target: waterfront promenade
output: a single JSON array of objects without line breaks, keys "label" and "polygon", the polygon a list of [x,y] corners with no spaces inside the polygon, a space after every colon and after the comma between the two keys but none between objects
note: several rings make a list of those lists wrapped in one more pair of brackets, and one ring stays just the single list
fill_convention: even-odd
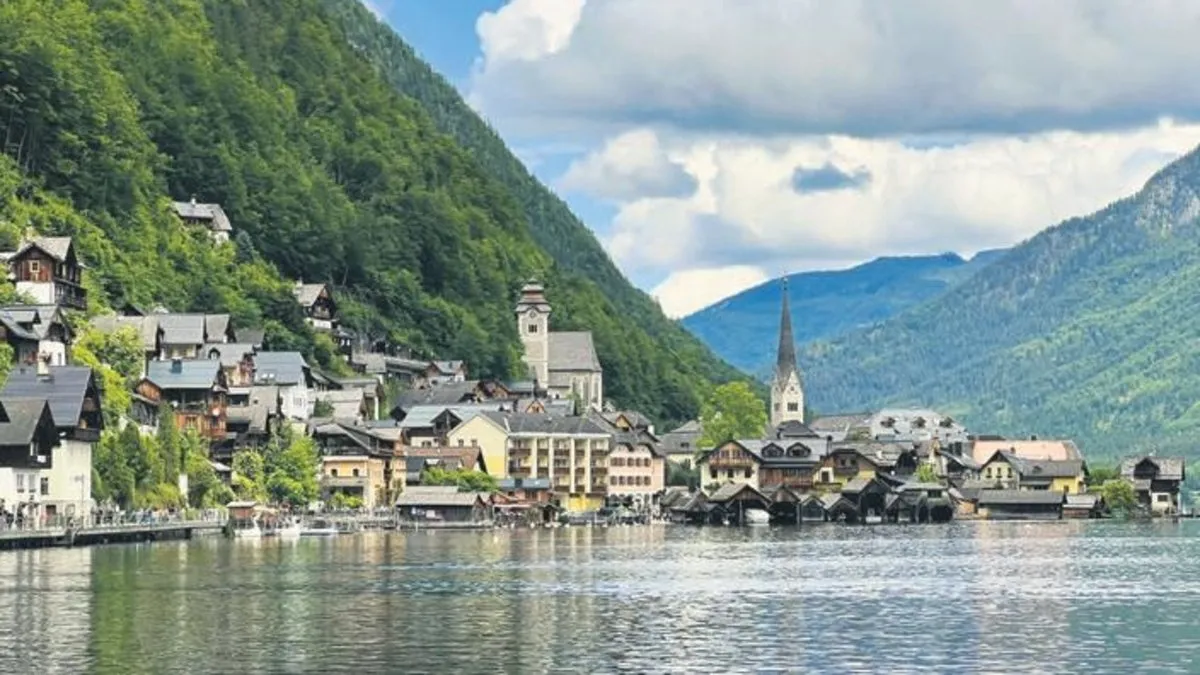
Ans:
[{"label": "waterfront promenade", "polygon": [[225,525],[228,516],[224,510],[206,510],[164,515],[150,515],[130,514],[119,516],[88,517],[82,519],[64,518],[22,527],[7,527],[0,530],[0,550],[70,546],[82,546],[109,543],[124,543],[173,539],[188,539],[200,532],[219,533]]}]

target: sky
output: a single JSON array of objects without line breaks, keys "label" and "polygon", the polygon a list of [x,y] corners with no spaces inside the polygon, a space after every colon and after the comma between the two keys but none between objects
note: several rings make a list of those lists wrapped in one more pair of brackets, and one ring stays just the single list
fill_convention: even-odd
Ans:
[{"label": "sky", "polygon": [[1163,165],[1200,144],[1200,82],[1190,70],[1200,57],[1200,4],[1189,0],[979,0],[652,0],[363,0],[454,84],[540,179],[565,198],[632,282],[658,298],[668,316],[683,316],[767,279],[805,270],[843,268],[881,256],[976,252],[1015,244],[1071,216],[1085,215],[1134,192]]}]

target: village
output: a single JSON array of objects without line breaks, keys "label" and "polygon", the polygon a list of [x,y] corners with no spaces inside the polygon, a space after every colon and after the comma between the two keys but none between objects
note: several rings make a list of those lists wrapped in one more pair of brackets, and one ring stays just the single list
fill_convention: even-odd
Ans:
[{"label": "village", "polygon": [[[143,353],[142,376],[125,393],[133,400],[126,424],[149,436],[158,432],[161,410],[168,406],[180,428],[195,433],[207,444],[209,466],[224,483],[234,485],[237,454],[262,446],[281,429],[311,438],[318,448],[319,500],[308,511],[332,508],[392,515],[399,527],[471,527],[662,521],[688,524],[945,522],[958,518],[1013,519],[1099,518],[1110,512],[1079,448],[1068,439],[1008,438],[972,433],[954,419],[932,410],[900,409],[806,417],[804,382],[796,357],[786,286],[782,290],[778,355],[763,433],[706,444],[699,419],[662,433],[648,417],[605,398],[603,369],[590,332],[550,331],[553,291],[532,280],[521,288],[513,309],[529,377],[516,382],[473,378],[463,355],[446,355],[446,360],[415,358],[401,346],[363,339],[342,327],[332,286],[296,281],[294,296],[313,331],[329,336],[352,375],[335,375],[313,366],[300,352],[265,349],[263,329],[233,326],[229,314],[196,314],[130,306],[86,320],[90,331],[136,333]],[[92,368],[73,359],[73,316],[86,316],[85,266],[70,237],[30,237],[2,256],[18,297],[32,301],[0,307],[0,334],[15,360],[0,393],[0,527],[31,527],[94,517],[100,506],[93,497],[93,461],[104,426],[102,383]],[[1172,517],[1182,514],[1183,458],[1148,456],[1127,458],[1119,473],[1141,513]],[[233,227],[219,204],[175,202],[181,221],[207,230],[216,246],[228,242]],[[255,529],[268,504],[242,501],[232,504]],[[179,475],[183,495],[189,477]]]}]

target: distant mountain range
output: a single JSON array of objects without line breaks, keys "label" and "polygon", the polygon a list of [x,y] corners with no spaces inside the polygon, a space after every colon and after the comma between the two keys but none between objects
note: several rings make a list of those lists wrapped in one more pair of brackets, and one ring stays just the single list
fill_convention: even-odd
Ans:
[{"label": "distant mountain range", "polygon": [[[830,338],[883,321],[913,306],[936,297],[961,283],[1008,251],[999,249],[982,252],[967,260],[954,253],[927,256],[883,257],[846,270],[798,273],[787,277],[796,339],[801,343]],[[776,339],[779,323],[781,279],[775,279],[732,296],[682,319],[683,325],[709,345],[718,355],[739,368],[759,376],[768,374],[775,357]]]},{"label": "distant mountain range", "polygon": [[[812,406],[819,411],[858,410],[886,404],[926,404],[963,420],[973,431],[1073,437],[1091,458],[1151,451],[1200,457],[1195,439],[1200,436],[1200,149],[1182,157],[1153,176],[1139,192],[1087,217],[1070,219],[1035,236],[927,302],[918,303],[871,327],[807,346],[799,356]],[[758,337],[754,343],[771,344],[770,338]]]}]

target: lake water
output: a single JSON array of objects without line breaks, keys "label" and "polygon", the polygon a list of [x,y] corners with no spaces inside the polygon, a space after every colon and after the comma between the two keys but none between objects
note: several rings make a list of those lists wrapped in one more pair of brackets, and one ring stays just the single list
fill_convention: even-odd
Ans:
[{"label": "lake water", "polygon": [[1036,524],[968,522],[937,526],[817,526],[798,529],[668,527],[372,534],[294,542],[203,539],[187,542],[0,553],[0,673],[229,673],[764,672],[1200,672],[1200,521],[1143,524],[1068,522]]}]

